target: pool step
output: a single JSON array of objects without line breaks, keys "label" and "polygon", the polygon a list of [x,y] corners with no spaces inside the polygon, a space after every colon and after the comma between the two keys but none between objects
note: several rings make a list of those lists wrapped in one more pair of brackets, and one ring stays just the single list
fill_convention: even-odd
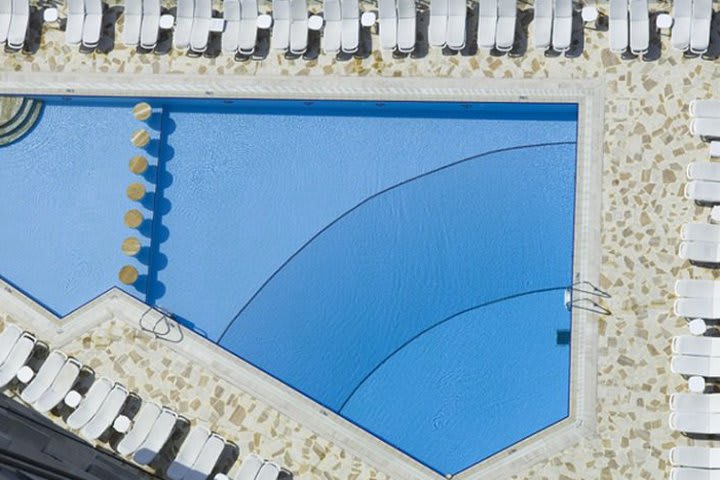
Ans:
[{"label": "pool step", "polygon": [[0,147],[8,145],[24,136],[36,123],[42,111],[42,102],[38,100],[15,97],[10,97],[6,98],[0,98]]}]

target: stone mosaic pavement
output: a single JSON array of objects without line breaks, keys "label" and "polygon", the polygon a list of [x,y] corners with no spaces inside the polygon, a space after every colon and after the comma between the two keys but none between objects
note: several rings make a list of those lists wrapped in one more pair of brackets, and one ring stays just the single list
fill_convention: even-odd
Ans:
[{"label": "stone mosaic pavement", "polygon": [[[670,50],[667,32],[653,38],[660,57],[650,61],[622,60],[608,50],[605,32],[585,30],[584,50],[578,58],[549,58],[531,48],[519,58],[493,56],[486,54],[444,56],[435,50],[418,59],[395,59],[375,51],[366,58],[341,61],[324,55],[313,61],[289,60],[273,52],[262,62],[237,63],[230,58],[190,58],[178,53],[159,56],[137,54],[120,45],[108,54],[83,55],[64,45],[61,31],[45,28],[39,50],[35,54],[1,55],[0,72],[111,72],[133,74],[190,73],[197,75],[314,76],[342,83],[342,76],[382,76],[401,77],[598,79],[605,87],[605,112],[601,287],[614,296],[604,303],[614,314],[599,320],[597,434],[513,477],[519,479],[665,479],[669,472],[667,453],[673,445],[694,443],[668,429],[668,394],[686,389],[683,380],[669,372],[670,337],[685,332],[684,321],[671,315],[672,286],[676,277],[716,278],[720,275],[684,264],[676,255],[680,225],[687,221],[705,219],[710,212],[683,199],[685,168],[690,161],[707,158],[707,145],[689,135],[687,105],[692,98],[708,98],[720,91],[720,62],[685,57]],[[65,349],[100,372],[113,376],[144,396],[176,407],[183,414],[209,422],[220,432],[238,440],[240,447],[280,461],[302,479],[385,479],[389,477],[267,405],[188,362],[173,351],[113,319],[71,342]],[[653,5],[653,11],[669,11],[665,4]]]}]

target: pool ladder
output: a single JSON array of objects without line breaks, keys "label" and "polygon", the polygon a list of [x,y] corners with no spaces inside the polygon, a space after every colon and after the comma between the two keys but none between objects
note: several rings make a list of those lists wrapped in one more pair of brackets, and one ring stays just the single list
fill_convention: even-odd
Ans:
[{"label": "pool ladder", "polygon": [[[183,333],[174,320],[172,313],[158,306],[154,306],[147,309],[140,317],[139,324],[142,330],[152,334],[155,338],[175,343],[180,343],[183,339]],[[154,320],[152,320],[153,315],[149,315],[153,312],[158,313]]]},{"label": "pool ladder", "polygon": [[597,302],[596,299],[603,298],[607,299],[612,298],[610,294],[602,290],[588,281],[578,281],[565,289],[565,307],[570,311],[575,308],[603,315],[611,315],[611,311]]}]

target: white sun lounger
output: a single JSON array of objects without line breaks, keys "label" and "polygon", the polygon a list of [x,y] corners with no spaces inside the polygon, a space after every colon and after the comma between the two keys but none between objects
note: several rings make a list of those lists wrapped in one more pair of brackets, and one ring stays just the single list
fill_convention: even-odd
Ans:
[{"label": "white sun lounger", "polygon": [[716,448],[696,446],[682,446],[672,448],[669,455],[669,460],[673,466],[693,467],[711,469],[720,469],[720,448]]},{"label": "white sun lounger", "polygon": [[572,25],[572,0],[554,0],[554,15],[552,35],[552,45],[554,51],[561,52],[566,52],[571,47]]},{"label": "white sun lounger", "polygon": [[448,0],[448,14],[446,38],[446,43],[448,48],[455,51],[460,51],[465,47],[466,29],[466,23],[467,9],[465,0]]},{"label": "white sun lounger", "polygon": [[641,55],[647,53],[649,46],[649,13],[647,0],[630,0],[629,8],[630,14],[630,48],[632,53],[636,55]]},{"label": "white sun lounger", "polygon": [[189,48],[194,14],[194,0],[177,0],[177,13],[175,26],[173,36],[174,48],[180,50],[185,50]]},{"label": "white sun lounger", "polygon": [[78,360],[71,358],[65,362],[57,376],[50,386],[32,406],[39,412],[45,413],[51,410],[59,404],[65,397],[71,389],[78,377],[82,366]]},{"label": "white sun lounger", "polygon": [[112,388],[113,382],[104,376],[95,381],[86,394],[75,411],[69,416],[66,422],[71,429],[79,429],[89,422],[98,411]]},{"label": "white sun lounger", "polygon": [[145,49],[151,50],[156,47],[159,34],[159,22],[161,9],[159,0],[143,0],[143,15],[141,27],[140,46]]},{"label": "white sun lounger", "polygon": [[113,423],[119,414],[128,396],[128,392],[126,388],[116,383],[113,388],[107,396],[98,410],[91,420],[84,425],[80,432],[81,436],[88,440],[95,440],[101,436]]},{"label": "white sun lounger", "polygon": [[85,6],[83,0],[67,0],[67,12],[66,25],[65,40],[68,45],[79,45],[82,39],[82,32],[85,15]]},{"label": "white sun lounger", "polygon": [[720,100],[701,100],[697,99],[691,101],[689,105],[690,116],[704,118],[720,118]]},{"label": "white sun lounger", "polygon": [[695,54],[703,54],[708,50],[710,37],[712,11],[712,0],[693,0],[692,11],[692,18],[690,44],[690,51]]},{"label": "white sun lounger", "polygon": [[4,388],[7,384],[11,382],[18,372],[25,364],[31,355],[35,345],[36,341],[34,337],[27,333],[23,333],[13,346],[4,362],[0,366],[0,388]]},{"label": "white sun lounger", "polygon": [[720,358],[716,357],[697,356],[687,355],[673,355],[671,362],[671,371],[674,373],[689,376],[700,376],[708,378],[720,378]]},{"label": "white sun lounger", "polygon": [[359,5],[358,0],[341,0],[342,28],[341,48],[343,53],[352,54],[358,51],[359,47],[359,30],[360,26],[359,19]]},{"label": "white sun lounger", "polygon": [[685,193],[686,198],[705,203],[720,203],[720,182],[697,180],[692,180],[686,184]]},{"label": "white sun lounger", "polygon": [[498,17],[498,0],[479,0],[478,15],[478,30],[477,35],[479,48],[490,49],[495,47]]},{"label": "white sun lounger", "polygon": [[290,52],[295,55],[300,55],[305,53],[307,49],[308,39],[308,11],[307,0],[290,0]]},{"label": "white sun lounger", "polygon": [[713,337],[686,335],[674,337],[672,341],[672,352],[677,355],[688,355],[710,357],[720,357],[720,337]]},{"label": "white sun lounger", "polygon": [[195,6],[194,15],[191,32],[190,47],[193,52],[202,53],[206,51],[210,32],[210,26],[212,15],[212,5],[211,0],[195,0]]},{"label": "white sun lounger", "polygon": [[447,36],[449,4],[449,0],[431,0],[430,5],[430,15],[428,31],[428,41],[430,46],[437,47],[445,47],[447,40]]},{"label": "white sun lounger", "polygon": [[148,436],[155,422],[158,418],[161,412],[161,408],[156,404],[152,402],[144,402],[133,421],[132,427],[117,445],[116,449],[120,455],[127,456],[136,452]]},{"label": "white sun lounger", "polygon": [[678,254],[681,259],[702,263],[715,264],[720,263],[720,243],[714,242],[682,242],[679,247]]},{"label": "white sun lounger", "polygon": [[139,42],[142,19],[142,0],[125,0],[125,4],[123,13],[124,19],[124,24],[122,36],[123,43],[127,46],[132,47],[136,47]]},{"label": "white sun lounger", "polygon": [[230,53],[234,53],[238,51],[239,44],[240,20],[240,12],[241,12],[239,0],[224,0],[223,5],[223,17],[225,20],[225,28],[222,34],[221,45],[223,52]]},{"label": "white sun lounger", "polygon": [[238,48],[241,54],[248,55],[254,53],[257,37],[257,25],[258,11],[257,0],[241,0],[240,4],[241,12],[240,31],[239,35]]},{"label": "white sun lounger", "polygon": [[323,51],[326,53],[336,53],[340,50],[341,44],[342,22],[342,17],[341,13],[340,0],[323,0],[323,9],[325,26],[323,32]]},{"label": "white sun lounger", "polygon": [[690,124],[690,133],[696,136],[716,138],[720,138],[720,118],[711,118],[699,117],[692,120]]},{"label": "white sun lounger", "polygon": [[516,0],[498,0],[498,15],[496,37],[496,46],[497,50],[505,52],[512,50],[514,42],[516,23],[517,8],[516,4]]},{"label": "white sun lounger", "polygon": [[704,469],[692,468],[680,468],[676,467],[671,470],[669,480],[720,480],[720,471],[716,471]]},{"label": "white sun lounger", "polygon": [[552,38],[553,8],[553,4],[554,0],[536,0],[534,6],[534,12],[533,23],[534,27],[533,44],[535,48],[546,49],[550,47]]},{"label": "white sun lounger", "polygon": [[21,397],[27,404],[32,404],[40,398],[56,379],[67,359],[67,355],[54,349],[48,356],[34,377],[22,392]]},{"label": "white sun lounger", "polygon": [[2,365],[8,357],[12,349],[23,333],[21,329],[14,325],[10,324],[6,324],[5,328],[0,335],[0,365]]},{"label": "white sun lounger", "polygon": [[690,36],[692,12],[692,0],[674,0],[673,5],[673,13],[672,11],[673,23],[671,33],[671,46],[676,50],[683,51],[687,51],[690,45]]},{"label": "white sun lounger", "polygon": [[707,242],[720,242],[720,225],[705,223],[699,223],[693,222],[684,224],[681,229],[681,239],[684,241]]},{"label": "white sun lounger", "polygon": [[133,455],[133,460],[140,465],[147,465],[151,463],[166,443],[174,428],[178,417],[176,413],[164,407],[147,436]]},{"label": "white sun lounger", "polygon": [[675,300],[674,308],[675,314],[681,317],[692,318],[715,319],[720,319],[720,297],[716,300],[713,298],[680,298]]},{"label": "white sun lounger", "polygon": [[378,0],[379,35],[381,49],[386,50],[394,50],[397,45],[397,34],[398,20],[395,0]]},{"label": "white sun lounger", "polygon": [[255,43],[257,40],[257,0],[240,0],[240,38],[238,41],[238,50],[244,55],[251,55],[255,50]]},{"label": "white sun lounger", "polygon": [[190,471],[184,476],[184,480],[206,480],[215,467],[216,464],[225,447],[225,439],[216,434],[212,434],[205,443]]},{"label": "white sun lounger", "polygon": [[720,413],[720,394],[704,393],[675,393],[670,396],[669,404],[672,411],[684,412],[707,413]]},{"label": "white sun lounger", "polygon": [[416,9],[414,0],[397,0],[398,15],[397,26],[398,31],[397,38],[398,51],[402,53],[410,53],[415,49],[416,31]]},{"label": "white sun lounger", "polygon": [[15,50],[21,50],[24,45],[29,22],[29,5],[28,0],[12,0],[12,11],[7,39],[7,44],[10,49]]},{"label": "white sun lounger", "polygon": [[713,413],[675,412],[670,415],[669,425],[672,430],[688,433],[703,434],[720,434],[720,413],[715,414]]},{"label": "white sun lounger", "polygon": [[710,141],[709,156],[712,157],[720,157],[720,141],[712,141],[711,143]]},{"label": "white sun lounger", "polygon": [[675,296],[682,298],[720,298],[720,281],[697,279],[678,279],[675,284]]},{"label": "white sun lounger", "polygon": [[0,0],[0,44],[6,42],[8,36],[12,14],[12,0]]},{"label": "white sun lounger", "polygon": [[235,480],[255,480],[264,462],[260,457],[254,454],[249,454],[243,461],[235,477]]},{"label": "white sun lounger", "polygon": [[182,444],[175,458],[168,468],[166,475],[170,480],[182,480],[191,470],[192,466],[197,459],[205,443],[208,439],[210,435],[210,431],[205,426],[197,426],[192,428]]},{"label": "white sun lounger", "polygon": [[273,0],[272,3],[273,23],[272,36],[272,49],[287,50],[289,46],[290,24],[290,0]]},{"label": "white sun lounger", "polygon": [[716,182],[720,182],[720,162],[700,161],[702,162],[693,162],[688,165],[686,172],[689,180],[700,180]]},{"label": "white sun lounger", "polygon": [[255,480],[277,480],[280,474],[281,469],[278,465],[272,462],[265,462],[261,468]]},{"label": "white sun lounger", "polygon": [[82,43],[84,47],[91,49],[97,47],[100,39],[102,23],[102,4],[101,0],[84,0],[86,14],[83,26],[82,35]]},{"label": "white sun lounger", "polygon": [[629,30],[628,15],[628,0],[610,0],[609,13],[609,34],[610,50],[617,53],[623,53],[627,50],[628,44],[628,34]]}]

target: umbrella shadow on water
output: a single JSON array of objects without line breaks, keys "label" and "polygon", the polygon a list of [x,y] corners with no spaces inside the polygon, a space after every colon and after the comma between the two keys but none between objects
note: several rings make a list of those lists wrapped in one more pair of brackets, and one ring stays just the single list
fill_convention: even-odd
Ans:
[{"label": "umbrella shadow on water", "polygon": [[[153,223],[152,219],[145,219],[137,230],[144,237],[148,238],[148,239],[153,237]],[[157,240],[163,242],[167,240],[169,236],[169,230],[165,226],[159,225],[155,230],[154,235]]]},{"label": "umbrella shadow on water", "polygon": [[[172,119],[168,118],[163,119],[163,114],[161,110],[154,110],[149,119],[145,121],[148,128],[159,133],[162,129],[163,135],[168,135],[174,133],[176,127],[176,123]],[[163,145],[163,152],[166,147],[168,147],[167,145]]]},{"label": "umbrella shadow on water", "polygon": [[160,252],[152,253],[150,246],[143,246],[140,250],[134,257],[143,265],[148,266],[157,270],[161,270],[167,267],[168,261],[167,256]]},{"label": "umbrella shadow on water", "polygon": [[174,155],[174,149],[168,145],[163,145],[161,140],[153,138],[147,144],[143,149],[147,155],[156,158],[160,158],[160,151],[162,150],[164,159],[166,160],[171,159]]},{"label": "umbrella shadow on water", "polygon": [[[137,291],[145,295],[148,299],[152,297],[153,299],[162,297],[166,291],[165,285],[163,283],[158,281],[147,274],[140,274],[133,286]],[[147,303],[150,303],[149,299]]]},{"label": "umbrella shadow on water", "polygon": [[153,192],[151,191],[146,193],[141,202],[143,207],[153,212],[153,217],[165,215],[169,213],[171,209],[171,202],[162,196],[162,194],[157,191]]},{"label": "umbrella shadow on water", "polygon": [[173,181],[173,176],[168,172],[164,169],[160,169],[155,165],[149,165],[143,175],[144,180],[156,186],[156,191],[159,189],[164,189],[172,185]]}]

